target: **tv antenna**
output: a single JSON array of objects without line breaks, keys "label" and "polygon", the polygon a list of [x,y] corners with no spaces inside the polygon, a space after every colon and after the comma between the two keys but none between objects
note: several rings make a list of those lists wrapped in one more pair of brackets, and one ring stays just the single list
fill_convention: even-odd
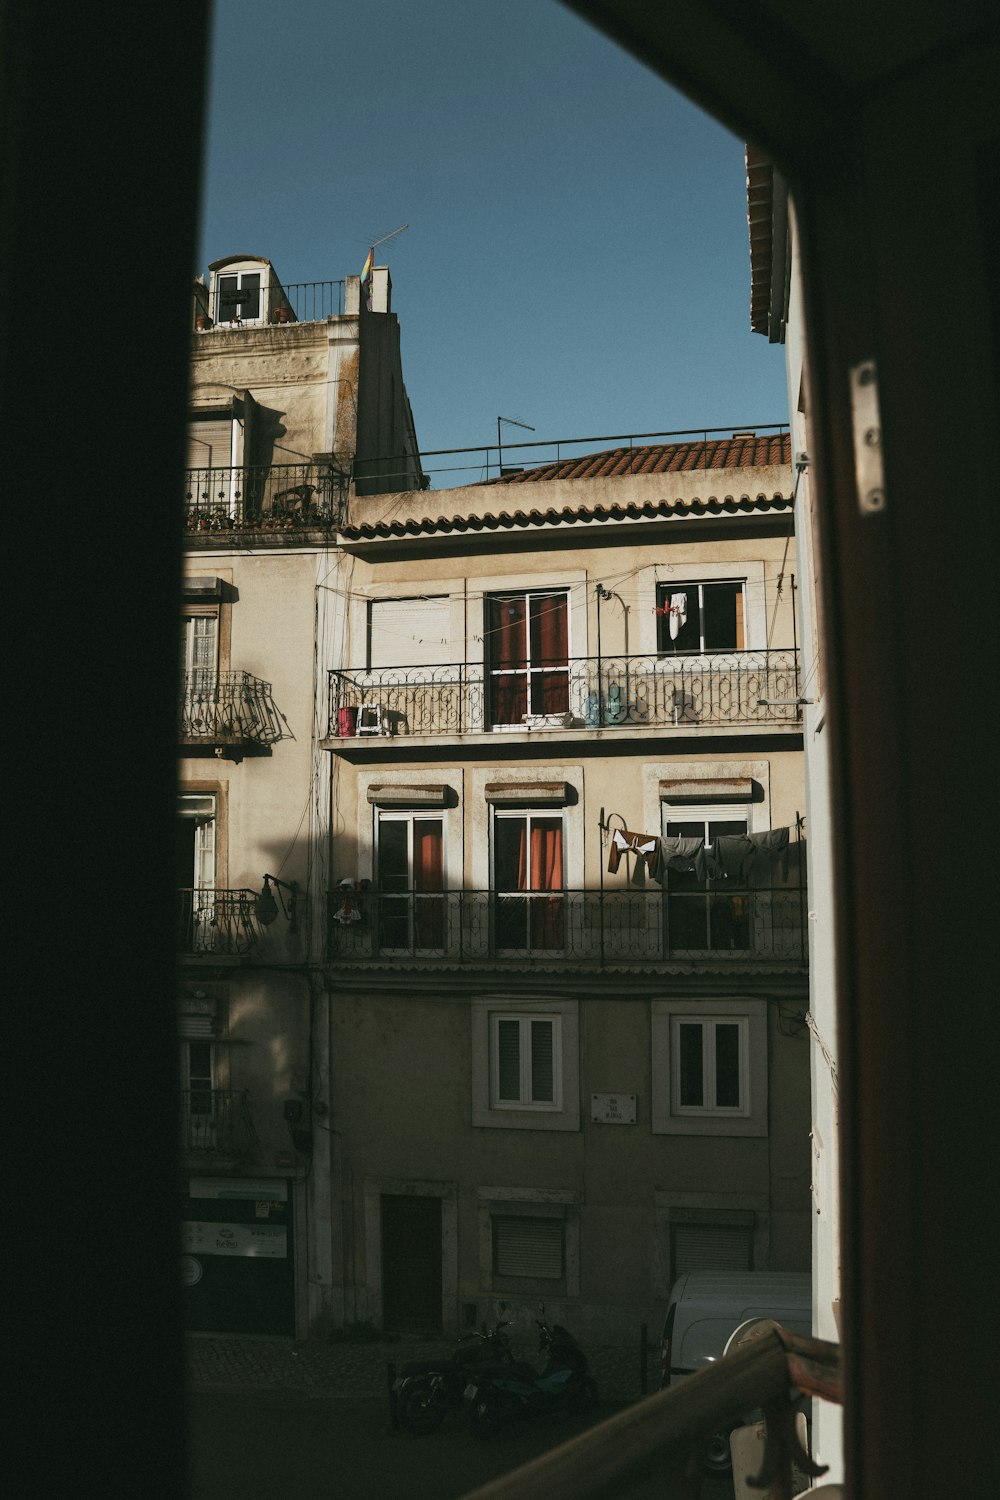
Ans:
[{"label": "tv antenna", "polygon": [[526,430],[535,431],[535,428],[517,419],[507,417],[497,416],[497,422],[498,444],[498,478],[502,478],[503,473],[502,462],[502,451],[501,424],[506,423],[517,426]]},{"label": "tv antenna", "polygon": [[373,240],[370,244],[370,248],[372,252],[381,245],[409,228],[410,224],[404,224],[383,237]]}]

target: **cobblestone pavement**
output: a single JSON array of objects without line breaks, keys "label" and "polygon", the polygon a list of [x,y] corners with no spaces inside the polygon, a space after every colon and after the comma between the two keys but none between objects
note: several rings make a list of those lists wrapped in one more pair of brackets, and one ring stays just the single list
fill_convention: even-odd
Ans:
[{"label": "cobblestone pavement", "polygon": [[[407,1362],[444,1356],[456,1347],[451,1341],[380,1340],[364,1343],[297,1342],[289,1338],[192,1333],[187,1336],[188,1380],[193,1389],[243,1389],[292,1391],[307,1396],[346,1397],[377,1396],[387,1392],[389,1363],[398,1367]],[[634,1349],[605,1346],[586,1349],[592,1373],[604,1401],[631,1401],[641,1397],[638,1339]],[[648,1392],[657,1389],[657,1372],[652,1349],[648,1362]],[[514,1352],[533,1361],[536,1351],[526,1346]]]}]

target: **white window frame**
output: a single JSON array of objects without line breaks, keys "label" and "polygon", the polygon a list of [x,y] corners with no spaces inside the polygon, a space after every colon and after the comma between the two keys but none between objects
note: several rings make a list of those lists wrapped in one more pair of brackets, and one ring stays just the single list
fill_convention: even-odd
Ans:
[{"label": "white window frame", "polygon": [[661,564],[642,570],[637,581],[641,596],[647,598],[651,607],[638,612],[638,652],[652,658],[658,670],[677,670],[678,663],[686,663],[693,669],[727,657],[730,652],[715,650],[681,655],[670,653],[660,654],[658,629],[660,617],[654,613],[659,586],[676,591],[683,584],[707,585],[722,582],[741,583],[743,591],[744,652],[763,652],[767,645],[767,616],[765,600],[765,579],[768,566],[760,559],[736,559],[720,563],[700,562]]},{"label": "white window frame", "polygon": [[[546,1014],[535,1011],[524,1012],[500,1010],[490,1013],[489,1043],[490,1047],[490,1108],[507,1110],[560,1111],[562,1104],[562,1052],[561,1017],[557,1014]],[[552,1066],[552,1100],[533,1098],[534,1082],[532,1072],[532,1027],[538,1023],[545,1023],[551,1026]],[[501,1097],[500,1087],[500,1026],[502,1022],[518,1024],[519,1078],[519,1096],[515,1099]]]},{"label": "white window frame", "polygon": [[[766,1000],[677,999],[651,1002],[651,1038],[653,1091],[652,1128],[653,1134],[686,1134],[762,1136],[768,1135],[768,1016]],[[739,1021],[740,1025],[741,1098],[739,1108],[715,1106],[708,1095],[702,1107],[680,1104],[679,1055],[679,1025],[692,1022],[708,1023]],[[703,1055],[703,1067],[709,1071]]]},{"label": "white window frame", "polygon": [[[656,587],[657,608],[661,591],[690,593],[697,590],[698,597],[700,628],[698,648],[682,652],[671,652],[669,647],[660,644],[661,634],[665,629],[669,640],[668,620],[658,615],[657,646],[658,654],[674,659],[694,658],[717,655],[725,655],[746,650],[748,633],[748,597],[747,578],[738,574],[723,578],[707,578],[698,576],[695,568],[696,577],[682,578],[675,583],[665,580],[658,580]],[[739,587],[743,630],[743,646],[719,647],[706,645],[704,635],[705,610],[704,605],[704,589],[726,584]]]},{"label": "white window frame", "polygon": [[[474,1127],[576,1131],[580,1128],[579,1003],[574,1000],[556,1000],[519,995],[474,998],[470,1006],[472,1068],[472,1122]],[[499,1101],[496,1096],[495,1063],[497,1052],[494,1017],[554,1020],[559,1023],[553,1034],[553,1101]]]},{"label": "white window frame", "polygon": [[[491,698],[491,686],[494,678],[524,678],[526,686],[526,718],[532,715],[531,703],[533,680],[539,674],[546,672],[565,672],[567,684],[567,701],[569,705],[573,655],[573,613],[571,589],[569,585],[560,584],[551,586],[499,588],[486,591],[484,599],[484,632],[489,630],[489,606],[495,603],[519,599],[524,601],[525,609],[524,626],[525,630],[524,659],[527,664],[524,668],[497,668],[493,666],[489,641],[484,639],[484,653],[487,699]],[[536,665],[531,652],[530,604],[533,598],[559,598],[565,604],[567,637],[566,666]],[[513,727],[505,722],[500,722],[497,727],[501,729]]]},{"label": "white window frame", "polygon": [[404,823],[407,827],[407,854],[408,878],[412,883],[414,824],[420,821],[434,821],[441,825],[441,838],[442,890],[440,894],[443,909],[442,922],[443,946],[439,949],[424,949],[415,947],[414,899],[422,894],[428,899],[437,893],[418,893],[411,885],[406,892],[379,892],[380,901],[395,894],[408,901],[408,932],[410,940],[406,948],[400,949],[381,946],[379,951],[387,956],[408,954],[446,953],[449,947],[448,920],[449,909],[446,898],[447,884],[447,825],[446,808],[431,809],[375,809],[375,879],[378,884],[381,841],[381,830],[383,823]]},{"label": "white window frame", "polygon": [[[694,1014],[675,1014],[671,1016],[671,1087],[675,1110],[678,1115],[746,1117],[750,1109],[749,1042],[749,1019],[745,1016],[724,1016]],[[737,1027],[739,1051],[738,1058],[739,1102],[736,1106],[719,1105],[717,1101],[717,1028],[724,1025]],[[696,1026],[701,1030],[702,1074],[702,1103],[697,1105],[683,1103],[681,1088],[681,1043],[680,1032],[682,1026]]]},{"label": "white window frame", "polygon": [[[267,323],[270,291],[268,266],[264,264],[242,265],[237,264],[219,268],[214,274],[212,317],[218,327],[260,326]],[[222,297],[221,280],[231,278],[236,280],[238,290],[242,290],[244,276],[259,276],[259,306],[257,316],[245,318],[241,315],[234,319],[222,316]]]}]

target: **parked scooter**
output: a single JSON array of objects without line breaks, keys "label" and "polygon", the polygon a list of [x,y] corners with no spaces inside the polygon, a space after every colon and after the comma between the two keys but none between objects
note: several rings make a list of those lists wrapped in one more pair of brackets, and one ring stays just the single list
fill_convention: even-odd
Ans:
[{"label": "parked scooter", "polygon": [[561,1324],[547,1325],[543,1303],[539,1308],[541,1316],[535,1320],[539,1330],[539,1351],[547,1356],[541,1372],[528,1362],[482,1364],[469,1368],[465,1393],[473,1434],[481,1438],[493,1437],[504,1425],[522,1417],[560,1411],[582,1416],[594,1411],[599,1399],[596,1383],[588,1373],[587,1357],[571,1334]]},{"label": "parked scooter", "polygon": [[484,1362],[501,1366],[513,1360],[507,1329],[508,1321],[501,1320],[490,1330],[484,1322],[480,1330],[464,1337],[460,1346],[451,1356],[436,1361],[410,1362],[402,1365],[392,1388],[398,1424],[417,1436],[427,1435],[438,1427],[448,1412],[462,1409],[470,1369]]}]

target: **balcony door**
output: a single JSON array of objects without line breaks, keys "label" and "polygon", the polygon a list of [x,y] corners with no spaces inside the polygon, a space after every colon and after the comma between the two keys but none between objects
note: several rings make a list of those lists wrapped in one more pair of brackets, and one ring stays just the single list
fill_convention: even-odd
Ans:
[{"label": "balcony door", "polygon": [[382,953],[415,954],[443,953],[445,945],[444,833],[442,815],[413,812],[381,812],[378,819],[377,868],[379,892],[379,946]]},{"label": "balcony door", "polygon": [[500,951],[558,953],[565,948],[565,892],[563,815],[559,812],[497,809],[494,813],[493,850],[494,930],[496,947]]},{"label": "balcony door", "polygon": [[[700,879],[696,873],[669,870],[666,887],[668,949],[671,954],[684,953],[749,953],[751,946],[750,894],[747,890],[706,877]],[[746,835],[748,831],[748,814],[738,809],[689,809],[682,815],[664,808],[663,833],[665,837],[701,839],[710,850],[719,837]]]},{"label": "balcony door", "polygon": [[565,714],[569,705],[568,594],[565,589],[552,591],[508,592],[487,597],[485,615],[487,635],[486,653],[489,675],[489,710],[491,726],[521,724],[525,715]]},{"label": "balcony door", "polygon": [[206,1040],[187,1040],[181,1043],[181,1079],[183,1110],[183,1148],[189,1152],[214,1149],[216,1142],[216,1124],[214,1090],[215,1082],[214,1051],[212,1043]]},{"label": "balcony door", "polygon": [[209,793],[181,793],[178,800],[177,838],[176,843],[178,906],[178,945],[180,953],[210,952],[213,948],[216,892],[216,797]]}]

